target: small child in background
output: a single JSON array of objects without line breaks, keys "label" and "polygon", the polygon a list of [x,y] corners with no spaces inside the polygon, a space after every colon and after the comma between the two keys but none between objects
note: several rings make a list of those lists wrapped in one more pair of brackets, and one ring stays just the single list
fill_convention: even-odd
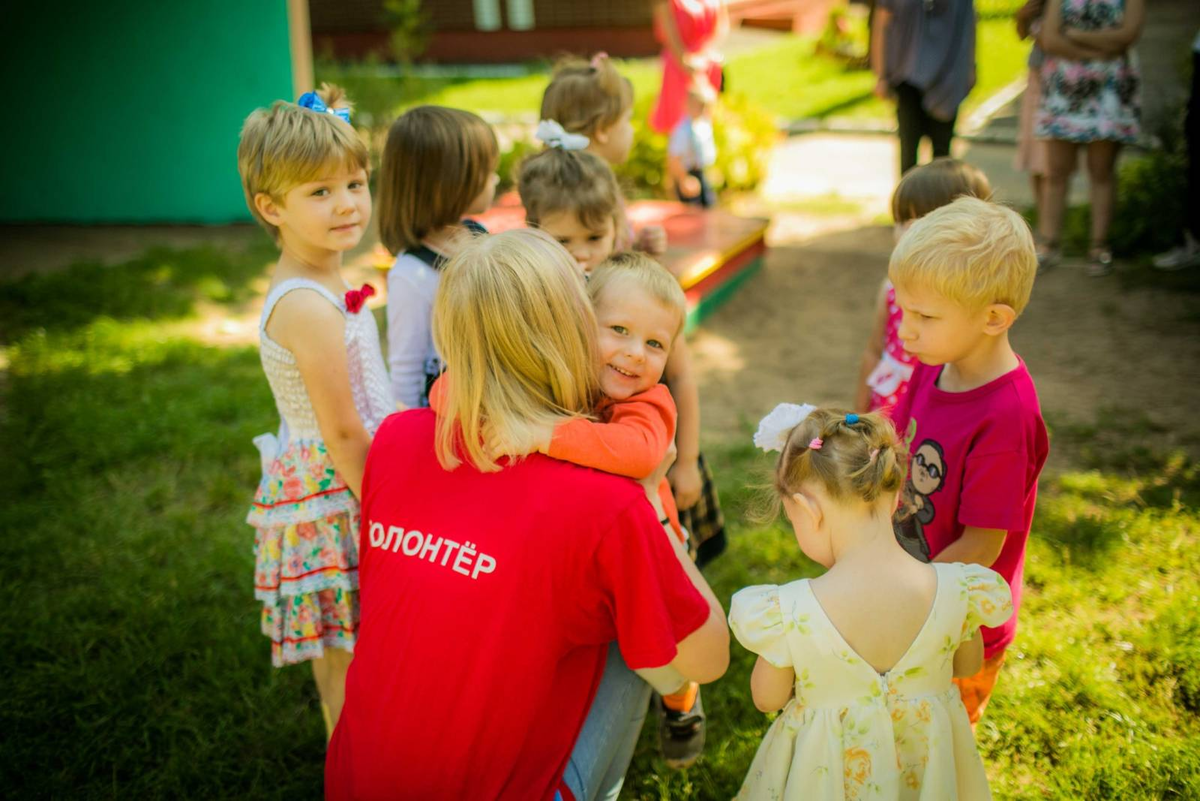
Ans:
[{"label": "small child in background", "polygon": [[686,96],[685,113],[670,134],[667,152],[668,172],[680,201],[708,208],[715,205],[716,197],[706,177],[705,169],[716,163],[716,147],[712,123],[712,111],[717,95],[705,78],[693,82]]},{"label": "small child in background", "polygon": [[[874,411],[889,412],[906,391],[916,359],[906,351],[898,335],[901,317],[892,282],[885,277],[877,296],[874,324],[860,364],[859,380],[855,392],[854,409],[861,412]],[[908,171],[896,187],[891,200],[895,241],[899,241],[912,222],[964,195],[988,200],[993,192],[986,177],[979,169],[956,159],[943,157]]]},{"label": "small child in background", "polygon": [[966,564],[924,565],[903,552],[892,532],[891,517],[904,481],[906,450],[884,416],[782,404],[761,422],[754,443],[766,451],[780,450],[774,476],[775,505],[781,504],[803,553],[828,570],[818,578],[744,588],[732,597],[729,618],[731,629],[744,648],[758,655],[750,683],[755,706],[763,712],[782,710],[763,738],[737,798],[830,801],[853,798],[978,800],[991,798],[986,775],[969,722],[951,677],[974,674],[982,660],[981,625],[997,626],[1014,614],[1005,580],[987,568]]},{"label": "small child in background", "polygon": [[[633,146],[633,89],[630,80],[619,74],[607,54],[599,53],[589,61],[573,56],[556,62],[551,80],[544,93],[540,111],[540,120],[556,122],[567,133],[586,138],[585,149],[601,158],[614,168],[626,162]],[[640,250],[659,257],[667,250],[666,230],[657,225],[644,227],[636,232],[627,224],[617,235],[616,250]]]},{"label": "small child in background", "polygon": [[1014,638],[1022,588],[1025,553],[1036,501],[1038,478],[1048,455],[1048,440],[1034,383],[1025,365],[1009,344],[1009,330],[1030,299],[1037,268],[1033,237],[1025,220],[1011,209],[973,197],[962,197],[915,222],[893,251],[888,272],[904,316],[898,333],[906,349],[919,360],[907,391],[891,415],[906,440],[912,458],[903,514],[897,516],[896,533],[903,548],[924,561],[976,563],[992,568],[1009,583],[1014,615],[1001,625],[983,630],[985,664],[976,674],[958,681],[971,724],[980,720],[991,694],[1008,646]]},{"label": "small child in background", "polygon": [[[1040,69],[1045,56],[1036,41],[1045,7],[1045,0],[1027,0],[1015,15],[1016,29],[1019,39],[1033,38],[1027,62],[1028,76],[1019,108],[1017,146],[1013,162],[1014,169],[1030,174],[1030,187],[1038,217],[1042,214],[1042,197],[1045,179],[1049,169],[1048,141],[1034,137],[1034,118],[1042,96]],[[1039,266],[1044,270],[1056,265],[1058,254],[1046,251],[1039,253]]]},{"label": "small child in background", "polygon": [[262,602],[261,628],[271,640],[274,666],[311,661],[329,736],[339,717],[358,626],[359,496],[370,440],[383,419],[394,410],[374,317],[364,305],[373,288],[349,289],[340,273],[343,254],[359,243],[371,217],[368,149],[349,123],[349,108],[340,89],[325,84],[319,93],[306,93],[297,104],[281,102],[252,113],[244,124],[238,149],[239,172],[250,211],[282,249],[260,319],[260,347],[263,366],[282,419],[279,434],[256,437],[264,469],[247,521],[255,528],[255,597]]},{"label": "small child in background", "polygon": [[444,367],[432,339],[431,316],[442,265],[458,251],[467,235],[487,233],[481,224],[463,217],[487,211],[492,202],[498,178],[499,149],[491,126],[471,112],[435,106],[422,106],[409,110],[391,125],[382,159],[379,189],[379,227],[382,244],[396,257],[387,277],[388,362],[393,393],[397,401],[408,408],[428,405],[428,391]]}]

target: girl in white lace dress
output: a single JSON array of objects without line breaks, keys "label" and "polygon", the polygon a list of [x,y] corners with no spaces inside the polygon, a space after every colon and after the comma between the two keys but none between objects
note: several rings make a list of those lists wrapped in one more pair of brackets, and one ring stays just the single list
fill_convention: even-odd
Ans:
[{"label": "girl in white lace dress", "polygon": [[889,799],[985,799],[991,796],[968,718],[952,676],[972,675],[983,662],[979,625],[997,626],[1013,613],[1008,586],[998,574],[979,565],[921,563],[909,556],[896,541],[891,522],[904,476],[904,448],[887,418],[783,404],[762,422],[754,442],[768,450],[781,450],[774,484],[803,553],[829,569],[824,575],[779,586],[754,586],[739,591],[731,600],[730,625],[740,643],[758,656],[750,684],[756,706],[767,713],[782,710],[763,738],[738,797],[746,799]]},{"label": "girl in white lace dress", "polygon": [[340,714],[345,680],[358,626],[358,585],[359,491],[372,434],[393,409],[375,321],[365,303],[373,288],[349,289],[340,274],[343,253],[358,244],[371,216],[367,149],[348,121],[340,90],[325,85],[320,93],[306,93],[297,104],[281,102],[251,114],[244,126],[238,152],[239,169],[250,210],[282,247],[260,322],[261,359],[281,417],[280,434],[257,437],[264,471],[247,520],[255,529],[255,595],[262,603],[261,628],[271,642],[272,661],[275,666],[311,661],[329,732]]}]

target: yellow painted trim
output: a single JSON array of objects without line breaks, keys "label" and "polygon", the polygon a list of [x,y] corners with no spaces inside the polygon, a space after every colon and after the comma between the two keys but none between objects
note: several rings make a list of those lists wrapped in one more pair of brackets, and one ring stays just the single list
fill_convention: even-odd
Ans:
[{"label": "yellow painted trim", "polygon": [[686,291],[717,270],[734,257],[764,238],[767,225],[763,224],[758,230],[742,239],[719,254],[701,261],[687,273],[680,278],[681,285]]}]

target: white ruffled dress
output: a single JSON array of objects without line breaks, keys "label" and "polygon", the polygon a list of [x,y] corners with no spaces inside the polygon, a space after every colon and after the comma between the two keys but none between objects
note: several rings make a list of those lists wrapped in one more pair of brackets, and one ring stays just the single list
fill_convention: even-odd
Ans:
[{"label": "white ruffled dress", "polygon": [[337,472],[320,433],[315,414],[293,354],[267,336],[265,326],[280,298],[297,289],[314,290],[345,315],[345,344],[352,395],[359,417],[371,435],[394,408],[374,317],[364,304],[358,312],[350,312],[343,300],[318,283],[301,278],[280,282],[267,296],[260,322],[260,356],[282,421],[278,435],[266,434],[254,438],[262,458],[263,473],[246,521],[255,527],[255,597],[262,602],[261,630],[272,641],[272,661],[275,667],[321,657],[328,646],[353,652],[359,618],[358,577],[359,502]]},{"label": "white ruffled dress", "polygon": [[806,579],[779,586],[753,586],[740,591],[731,599],[730,626],[741,644],[777,667],[795,669],[795,694],[767,731],[737,798],[758,800],[779,799],[813,801],[868,799],[939,801],[950,799],[972,801],[991,798],[985,772],[959,692],[952,680],[953,656],[960,644],[970,639],[981,625],[997,626],[1012,615],[1011,593],[1002,576],[983,566],[938,563],[935,599],[926,622],[901,660],[882,675],[850,648],[824,612]]}]

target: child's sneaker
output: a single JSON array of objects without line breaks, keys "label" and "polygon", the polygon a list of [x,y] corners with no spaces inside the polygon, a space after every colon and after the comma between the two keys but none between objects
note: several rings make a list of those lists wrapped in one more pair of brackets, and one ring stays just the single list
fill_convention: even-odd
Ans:
[{"label": "child's sneaker", "polygon": [[698,690],[690,711],[684,712],[669,709],[664,705],[660,696],[655,695],[654,703],[658,716],[658,731],[660,748],[664,759],[669,767],[679,769],[690,767],[702,754],[705,741],[706,719]]}]

